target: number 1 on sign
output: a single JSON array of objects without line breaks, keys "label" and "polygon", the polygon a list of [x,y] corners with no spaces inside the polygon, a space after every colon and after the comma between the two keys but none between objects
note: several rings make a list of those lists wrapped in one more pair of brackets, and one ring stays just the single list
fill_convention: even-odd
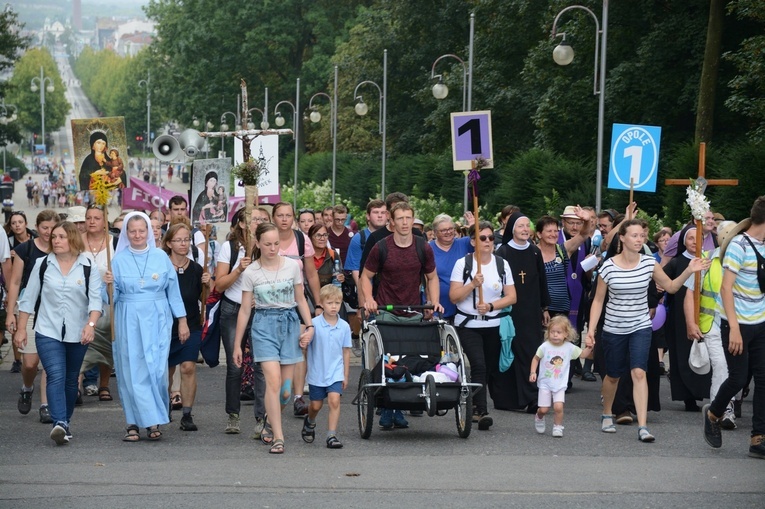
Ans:
[{"label": "number 1 on sign", "polygon": [[642,160],[642,152],[643,150],[641,146],[629,146],[625,148],[623,153],[625,158],[630,158],[630,181],[636,183],[640,181],[639,179]]},{"label": "number 1 on sign", "polygon": [[461,136],[466,133],[470,132],[470,138],[471,154],[482,154],[481,145],[481,140],[480,121],[477,119],[471,119],[458,128],[458,136]]}]

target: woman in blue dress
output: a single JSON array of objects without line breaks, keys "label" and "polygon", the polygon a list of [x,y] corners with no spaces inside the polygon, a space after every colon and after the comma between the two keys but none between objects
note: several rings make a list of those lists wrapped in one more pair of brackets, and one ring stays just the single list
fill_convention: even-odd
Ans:
[{"label": "woman in blue dress", "polygon": [[139,428],[146,428],[149,440],[161,439],[159,425],[169,423],[168,361],[173,317],[178,318],[178,336],[184,342],[189,336],[185,307],[182,300],[175,270],[167,255],[155,245],[148,216],[140,212],[134,212],[125,216],[111,270],[103,277],[106,283],[114,282],[114,304],[115,339],[113,347],[115,369],[119,394],[127,422],[125,441],[134,442],[140,439]]}]

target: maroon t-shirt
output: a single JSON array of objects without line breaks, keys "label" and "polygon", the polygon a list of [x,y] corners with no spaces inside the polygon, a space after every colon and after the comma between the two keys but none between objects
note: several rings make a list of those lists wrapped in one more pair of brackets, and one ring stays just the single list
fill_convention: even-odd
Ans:
[{"label": "maroon t-shirt", "polygon": [[340,235],[335,235],[334,231],[330,228],[328,230],[328,238],[330,245],[333,249],[340,249],[340,260],[345,260],[346,258],[349,245],[354,234],[345,226]]},{"label": "maroon t-shirt", "polygon": [[[421,305],[420,290],[420,275],[422,267],[416,249],[414,237],[411,245],[405,248],[401,248],[395,244],[394,235],[390,235],[373,247],[365,263],[365,269],[380,274],[380,282],[375,301],[381,305]],[[426,274],[435,271],[436,265],[432,248],[424,242],[425,266],[422,272]],[[379,246],[381,242],[386,242],[388,251],[382,270],[379,270]]]}]

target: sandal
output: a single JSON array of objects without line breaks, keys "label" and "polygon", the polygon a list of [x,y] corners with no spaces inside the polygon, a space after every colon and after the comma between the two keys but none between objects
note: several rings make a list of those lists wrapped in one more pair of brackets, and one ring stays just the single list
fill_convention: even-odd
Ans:
[{"label": "sandal", "polygon": [[649,431],[646,426],[640,426],[638,429],[638,437],[639,441],[646,443],[654,442],[655,438]]},{"label": "sandal", "polygon": [[175,393],[175,394],[171,396],[171,409],[174,410],[178,410],[182,409],[182,402],[180,393]]},{"label": "sandal", "polygon": [[147,434],[147,438],[152,441],[156,441],[161,439],[162,435],[161,431],[159,429],[158,425],[157,425],[150,427],[146,428]]},{"label": "sandal", "polygon": [[284,440],[280,439],[275,439],[273,442],[269,451],[270,454],[283,454],[284,452]]},{"label": "sandal", "polygon": [[139,428],[135,425],[131,425],[126,428],[126,433],[124,437],[123,436],[123,441],[128,442],[136,442],[140,440]]},{"label": "sandal", "polygon": [[99,401],[113,401],[113,397],[111,396],[109,387],[100,387],[98,390],[98,395]]},{"label": "sandal", "polygon": [[304,423],[301,432],[302,439],[307,443],[313,443],[315,438],[315,431],[316,423],[311,424],[308,419],[308,415],[304,419]]},{"label": "sandal", "polygon": [[328,437],[326,443],[327,448],[334,449],[339,449],[343,447],[343,445],[336,436],[332,435],[332,436]]},{"label": "sandal", "polygon": [[266,415],[264,418],[264,425],[260,435],[260,439],[263,444],[267,445],[271,445],[274,441],[274,437],[272,428],[270,424]]},{"label": "sandal", "polygon": [[601,431],[607,433],[616,433],[616,427],[614,423],[615,416],[612,414],[608,415],[601,415]]}]

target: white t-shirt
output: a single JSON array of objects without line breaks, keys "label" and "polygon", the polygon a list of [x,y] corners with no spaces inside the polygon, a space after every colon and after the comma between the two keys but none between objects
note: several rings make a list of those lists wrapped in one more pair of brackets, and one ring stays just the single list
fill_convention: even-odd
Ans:
[{"label": "white t-shirt", "polygon": [[652,278],[656,260],[650,255],[641,255],[641,259],[635,267],[630,269],[625,269],[616,265],[611,257],[605,261],[600,270],[600,275],[608,286],[608,300],[605,310],[605,320],[603,330],[610,333],[623,335],[630,334],[643,328],[652,327],[648,308],[647,295],[649,283]]},{"label": "white t-shirt", "polygon": [[[481,271],[484,277],[483,292],[483,299],[485,303],[494,302],[502,297],[503,285],[514,285],[512,274],[508,262],[504,260],[505,279],[504,283],[500,281],[494,254],[488,264],[481,264]],[[465,299],[457,304],[458,310],[468,315],[479,315],[473,303],[473,293],[471,292]],[[484,328],[497,327],[501,324],[499,318],[487,320],[481,320],[471,319],[464,325],[469,328]],[[463,273],[465,266],[465,258],[463,257],[456,261],[449,281],[463,283]],[[455,318],[455,325],[459,325],[468,318],[458,312]],[[475,276],[477,269],[477,264],[474,258],[471,276]],[[485,315],[487,316],[496,316],[502,310],[496,310]],[[476,292],[476,304],[478,301],[478,296]],[[443,299],[449,296],[442,296]]]},{"label": "white t-shirt", "polygon": [[[241,304],[243,274],[240,274],[238,278],[224,292],[224,296],[234,302]],[[221,263],[230,264],[231,258],[231,242],[226,241],[222,244],[217,257],[217,263]],[[240,265],[240,261],[245,255],[245,248],[240,246],[238,255],[233,267],[229,267],[231,273]]]},{"label": "white t-shirt", "polygon": [[[10,246],[8,238],[6,233],[4,229],[0,227],[0,262],[4,262],[10,258]],[[10,275],[6,275],[6,279],[10,279]]]},{"label": "white t-shirt", "polygon": [[301,270],[296,260],[282,256],[278,270],[272,271],[265,269],[261,266],[260,261],[256,261],[249,265],[242,274],[241,280],[241,291],[253,291],[254,301],[257,308],[281,309],[294,308],[297,304],[295,298],[294,286],[303,282]]},{"label": "white t-shirt", "polygon": [[580,358],[582,350],[578,347],[569,342],[564,342],[561,346],[556,346],[546,340],[536,351],[536,356],[540,358],[539,367],[539,373],[537,379],[537,387],[554,392],[567,388],[569,376],[570,361]]}]

